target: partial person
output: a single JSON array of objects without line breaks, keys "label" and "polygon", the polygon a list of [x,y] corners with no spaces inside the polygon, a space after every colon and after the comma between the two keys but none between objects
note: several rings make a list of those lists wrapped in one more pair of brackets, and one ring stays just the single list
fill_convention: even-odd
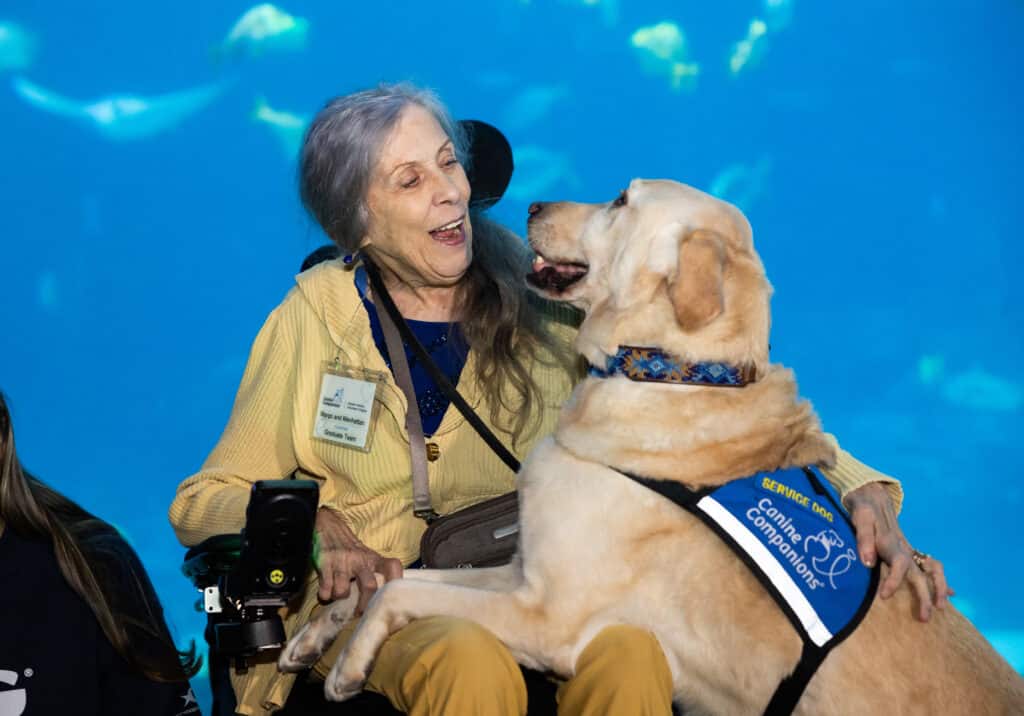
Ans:
[{"label": "partial person", "polygon": [[79,716],[183,716],[201,713],[188,680],[200,668],[194,646],[187,652],[178,651],[171,637],[158,598],[138,557],[116,529],[27,473],[17,457],[12,423],[5,397],[0,392],[0,565],[9,579],[0,594],[0,681],[8,690],[0,690],[0,713],[50,714],[73,713]]},{"label": "partial person", "polygon": [[[578,375],[571,347],[577,316],[526,291],[524,280],[532,260],[522,240],[481,213],[503,193],[511,166],[487,142],[473,141],[432,93],[404,84],[382,86],[331,100],[312,121],[301,152],[300,191],[303,203],[342,254],[303,272],[256,337],[226,429],[200,471],[180,485],[169,516],[183,545],[194,545],[211,536],[241,530],[252,482],[294,474],[320,482],[317,577],[301,600],[283,613],[289,637],[325,603],[358,590],[361,610],[377,588],[374,572],[393,580],[417,562],[425,523],[414,514],[405,397],[395,383],[363,261],[372,260],[403,317],[468,403],[521,460],[553,424]],[[386,640],[366,687],[386,696],[398,710],[411,714],[524,714],[527,707],[522,673],[503,645],[472,621],[438,617],[413,622]],[[601,631],[577,658],[575,676],[558,688],[560,714],[665,714],[671,711],[671,679],[665,658],[650,632],[621,625]],[[444,515],[515,489],[515,476],[437,389],[407,349],[424,434],[430,443],[429,482],[435,509]],[[865,466],[840,449],[837,467],[827,473],[854,513],[861,558],[870,563],[880,557],[892,566],[883,596],[908,576],[922,597],[922,619],[933,605],[926,576],[915,565],[895,518],[903,495],[898,482]],[[317,420],[333,375],[373,395],[367,430],[354,441],[325,434]],[[297,677],[280,673],[270,660],[231,676],[240,714],[265,714],[287,706]],[[322,679],[354,627],[352,623],[297,690],[306,693],[307,679]],[[941,564],[931,559],[937,605],[946,597]]]}]

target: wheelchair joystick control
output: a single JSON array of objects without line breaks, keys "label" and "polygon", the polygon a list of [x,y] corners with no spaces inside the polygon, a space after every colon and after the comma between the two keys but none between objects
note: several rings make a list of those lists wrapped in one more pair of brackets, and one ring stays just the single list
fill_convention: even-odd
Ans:
[{"label": "wheelchair joystick control", "polygon": [[207,613],[210,647],[223,656],[233,658],[243,672],[249,657],[280,648],[285,642],[284,628],[278,611],[301,591],[311,566],[312,540],[319,495],[318,485],[314,480],[265,480],[254,483],[246,515],[245,529],[238,535],[219,535],[208,539],[187,551],[182,570],[203,594],[196,607]]}]

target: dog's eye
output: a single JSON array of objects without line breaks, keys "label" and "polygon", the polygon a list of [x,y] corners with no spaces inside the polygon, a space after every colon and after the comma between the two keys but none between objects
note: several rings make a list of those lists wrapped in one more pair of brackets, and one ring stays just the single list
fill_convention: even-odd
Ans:
[{"label": "dog's eye", "polygon": [[611,206],[616,208],[626,206],[628,202],[628,195],[626,190],[623,190],[616,199],[612,202]]}]

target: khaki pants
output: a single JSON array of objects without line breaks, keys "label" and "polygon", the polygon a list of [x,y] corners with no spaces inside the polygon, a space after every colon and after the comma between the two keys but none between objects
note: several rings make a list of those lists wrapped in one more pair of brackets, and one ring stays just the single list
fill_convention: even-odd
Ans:
[{"label": "khaki pants", "polygon": [[[415,620],[389,638],[383,645],[365,687],[387,697],[396,708],[412,716],[468,715],[479,716],[511,716],[527,714],[527,693],[519,668],[506,648],[489,632],[471,621],[448,617],[432,617]],[[653,634],[635,627],[619,625],[603,629],[578,657],[575,677],[561,684],[558,690],[558,709],[560,716],[666,716],[671,713],[672,680],[666,660]],[[354,631],[355,621],[344,628],[333,647],[315,669],[323,678]]]}]

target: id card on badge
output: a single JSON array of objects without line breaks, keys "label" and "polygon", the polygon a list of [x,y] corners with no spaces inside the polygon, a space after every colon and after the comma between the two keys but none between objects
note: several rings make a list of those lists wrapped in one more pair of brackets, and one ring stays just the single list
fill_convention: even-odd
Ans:
[{"label": "id card on badge", "polygon": [[387,378],[382,372],[345,366],[335,361],[324,363],[320,392],[312,437],[366,452],[370,449],[371,440],[379,406],[375,399],[377,386]]}]

